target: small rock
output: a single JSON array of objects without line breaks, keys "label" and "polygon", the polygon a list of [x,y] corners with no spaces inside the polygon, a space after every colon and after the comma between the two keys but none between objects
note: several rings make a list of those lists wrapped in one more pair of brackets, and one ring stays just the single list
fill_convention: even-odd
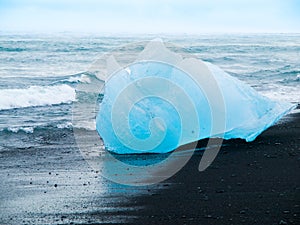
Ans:
[{"label": "small rock", "polygon": [[286,225],[288,223],[286,221],[282,220],[280,220],[279,224],[282,225]]},{"label": "small rock", "polygon": [[209,199],[207,195],[206,194],[203,198],[204,201],[208,201],[208,199]]},{"label": "small rock", "polygon": [[203,216],[206,218],[212,218],[212,215],[208,214],[208,215]]},{"label": "small rock", "polygon": [[57,184],[54,184],[54,187],[57,187]]},{"label": "small rock", "polygon": [[247,212],[245,210],[241,210],[239,213],[241,214],[245,214]]}]

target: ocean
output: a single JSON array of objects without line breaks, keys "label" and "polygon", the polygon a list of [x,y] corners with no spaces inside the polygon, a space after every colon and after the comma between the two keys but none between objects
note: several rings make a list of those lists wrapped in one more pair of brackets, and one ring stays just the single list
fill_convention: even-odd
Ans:
[{"label": "ocean", "polygon": [[[202,152],[197,151],[189,164],[170,179],[152,186],[131,187],[112,182],[104,178],[83,159],[84,154],[77,147],[74,134],[76,130],[84,133],[83,137],[88,145],[91,132],[95,133],[95,115],[88,115],[84,118],[78,117],[75,125],[72,119],[74,115],[74,103],[79,103],[87,109],[95,108],[95,95],[76,95],[76,87],[99,81],[98,71],[93,66],[102,55],[117,48],[123,63],[132,60],[132,53],[140,52],[142,48],[133,48],[121,47],[132,43],[151,40],[157,36],[152,35],[136,36],[108,36],[64,33],[56,34],[16,34],[0,33],[0,195],[0,224],[121,224],[142,224],[206,223],[212,219],[223,224],[257,222],[257,218],[263,222],[277,224],[289,217],[296,220],[300,210],[296,193],[299,189],[297,177],[299,142],[299,114],[289,114],[291,121],[274,126],[256,140],[248,144],[237,140],[224,144],[218,158],[206,171],[201,173],[197,170]],[[228,34],[216,35],[207,34],[196,36],[159,36],[164,40],[181,47],[181,52],[215,64],[271,99],[296,103],[300,103],[300,34]],[[163,154],[143,155],[122,155],[115,156],[121,161],[134,165],[147,165],[162,161],[167,156]],[[124,171],[112,170],[114,177],[122,177]],[[110,162],[104,160],[101,168],[110,168]],[[101,100],[101,91],[96,98]]]},{"label": "ocean", "polygon": [[[72,102],[77,101],[84,101],[89,108],[89,102],[86,98],[76,99],[76,85],[91,82],[97,78],[95,71],[90,70],[92,64],[102,55],[120,46],[142,41],[148,41],[156,37],[152,35],[138,36],[108,36],[64,33],[56,34],[21,34],[1,33],[0,40],[0,137],[8,137],[0,140],[0,151],[17,147],[35,146],[40,144],[40,139],[30,137],[36,132],[44,132],[53,133],[63,129],[72,130]],[[198,58],[215,64],[233,76],[247,83],[263,95],[275,100],[300,103],[300,34],[226,34],[218,35],[204,34],[196,36],[183,35],[179,36],[161,36],[163,40],[182,47],[182,52],[191,54]],[[91,117],[79,126],[84,129],[91,130],[95,129],[94,118]],[[128,53],[124,47],[123,52],[126,57]],[[136,52],[141,51],[140,47],[136,48]]]}]

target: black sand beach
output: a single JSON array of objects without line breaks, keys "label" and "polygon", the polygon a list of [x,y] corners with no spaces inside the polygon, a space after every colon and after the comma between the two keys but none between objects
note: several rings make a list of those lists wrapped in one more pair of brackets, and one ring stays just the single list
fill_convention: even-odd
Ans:
[{"label": "black sand beach", "polygon": [[[60,130],[51,134],[41,131],[33,133],[30,137],[20,134],[17,137],[7,133],[3,138],[12,142],[23,142],[24,148],[15,148],[11,146],[0,146],[0,224],[155,224],[300,224],[300,178],[299,174],[300,158],[300,114],[298,109],[284,118],[276,125],[267,130],[254,141],[249,143],[239,140],[225,141],[217,157],[211,166],[203,172],[198,172],[198,166],[203,152],[196,152],[186,166],[174,176],[160,184],[144,187],[129,187],[112,183],[101,177],[97,172],[92,170],[83,159],[75,143],[71,130]],[[204,145],[206,141],[200,141],[199,147]]]},{"label": "black sand beach", "polygon": [[248,143],[236,140],[226,141],[215,161],[206,171],[200,173],[196,170],[202,154],[196,153],[186,166],[177,174],[167,181],[171,186],[152,196],[145,196],[137,198],[137,202],[146,207],[138,213],[143,224],[300,224],[300,179],[299,172],[300,160],[299,156],[300,150],[300,113],[288,115],[280,124],[272,127],[257,138],[254,142]]}]

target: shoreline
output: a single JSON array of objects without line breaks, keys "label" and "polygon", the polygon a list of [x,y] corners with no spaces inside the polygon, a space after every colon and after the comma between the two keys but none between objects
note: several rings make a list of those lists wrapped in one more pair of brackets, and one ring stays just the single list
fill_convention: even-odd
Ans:
[{"label": "shoreline", "polygon": [[197,151],[192,158],[184,168],[165,183],[170,183],[170,188],[160,191],[158,195],[138,198],[138,202],[146,205],[145,209],[139,212],[143,224],[269,224],[300,224],[300,179],[299,175],[300,159],[300,112],[287,115],[279,124],[271,127],[260,135],[255,141],[248,143],[242,140],[234,140],[224,141],[223,146],[215,160],[207,170],[199,173],[198,168],[202,153]]},{"label": "shoreline", "polygon": [[[131,187],[113,183],[101,177],[97,172],[92,170],[82,157],[76,145],[72,131],[63,130],[56,133],[41,132],[33,135],[28,140],[24,137],[19,137],[26,145],[22,148],[0,149],[0,224],[150,224],[300,224],[300,180],[299,176],[300,160],[300,115],[299,108],[288,115],[264,132],[253,142],[246,142],[238,139],[225,141],[216,159],[208,169],[202,172],[198,172],[198,167],[203,151],[196,151],[184,168],[172,177],[161,183],[149,186],[137,187]],[[30,143],[33,139],[39,141],[37,146]],[[205,140],[199,142],[198,146],[205,146]],[[146,160],[142,156],[140,160]]]}]

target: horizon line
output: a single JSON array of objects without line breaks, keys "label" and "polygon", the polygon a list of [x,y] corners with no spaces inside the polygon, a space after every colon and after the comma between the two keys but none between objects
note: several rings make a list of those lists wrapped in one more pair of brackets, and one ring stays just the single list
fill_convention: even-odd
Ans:
[{"label": "horizon line", "polygon": [[265,32],[259,31],[227,31],[229,32],[219,31],[193,32],[125,32],[119,31],[121,32],[111,31],[73,31],[52,31],[22,30],[0,30],[0,34],[6,34],[4,33],[11,34],[48,34],[46,35],[53,34],[72,34],[76,35],[80,34],[85,35],[105,35],[103,36],[112,35],[118,35],[122,36],[133,35],[166,35],[168,36],[179,35],[229,35],[234,34],[239,35],[247,35],[251,34],[253,35],[258,34],[262,35],[281,34],[296,34],[294,35],[300,34],[300,31],[295,32],[293,31],[269,31]]}]

